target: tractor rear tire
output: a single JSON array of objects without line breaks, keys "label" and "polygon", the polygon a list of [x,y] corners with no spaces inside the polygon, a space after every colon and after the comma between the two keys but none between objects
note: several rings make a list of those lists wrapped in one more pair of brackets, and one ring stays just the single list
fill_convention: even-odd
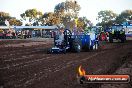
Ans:
[{"label": "tractor rear tire", "polygon": [[71,51],[79,53],[79,51],[80,53],[82,48],[79,40],[72,40],[71,43]]},{"label": "tractor rear tire", "polygon": [[81,53],[81,46],[79,44],[75,44],[74,47],[75,52],[79,53],[80,51]]}]

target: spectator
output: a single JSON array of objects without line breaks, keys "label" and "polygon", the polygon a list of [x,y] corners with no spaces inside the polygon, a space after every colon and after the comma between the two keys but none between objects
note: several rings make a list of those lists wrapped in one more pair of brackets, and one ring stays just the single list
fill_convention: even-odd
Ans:
[{"label": "spectator", "polygon": [[35,31],[33,29],[32,33],[32,37],[35,37]]},{"label": "spectator", "polygon": [[15,39],[16,37],[16,33],[14,32],[12,32],[12,38]]},{"label": "spectator", "polygon": [[0,39],[3,39],[3,32],[5,31],[1,30],[0,31]]}]

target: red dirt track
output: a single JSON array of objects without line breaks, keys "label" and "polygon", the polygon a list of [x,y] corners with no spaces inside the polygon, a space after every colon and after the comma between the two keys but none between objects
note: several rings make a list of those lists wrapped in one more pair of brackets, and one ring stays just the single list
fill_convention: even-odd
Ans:
[{"label": "red dirt track", "polygon": [[[132,41],[128,41],[125,43],[115,43],[101,42],[100,47],[97,51],[95,51],[76,53],[69,52],[66,54],[46,54],[46,50],[48,47],[52,47],[52,41],[29,41],[23,40],[25,41],[17,40],[10,40],[6,41],[0,41],[0,88],[99,88],[100,85],[81,85],[77,83],[77,79],[76,76],[78,73],[78,68],[81,64],[86,71],[86,74],[111,74],[115,72],[115,70],[128,60],[128,61],[132,59]],[[129,85],[128,88],[132,88]]]}]

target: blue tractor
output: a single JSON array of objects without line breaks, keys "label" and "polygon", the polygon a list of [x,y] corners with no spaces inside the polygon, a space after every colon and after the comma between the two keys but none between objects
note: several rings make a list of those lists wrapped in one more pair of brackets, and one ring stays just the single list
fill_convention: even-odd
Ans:
[{"label": "blue tractor", "polygon": [[86,51],[91,50],[98,49],[98,40],[97,36],[95,32],[95,27],[93,32],[85,33],[77,34],[73,34],[69,29],[65,29],[64,33],[63,31],[64,36],[63,38],[61,37],[57,38],[59,37],[55,37],[54,40],[54,47],[53,47],[47,51],[49,52],[47,53],[65,53],[69,51],[72,52],[76,52],[78,53],[83,50]]}]

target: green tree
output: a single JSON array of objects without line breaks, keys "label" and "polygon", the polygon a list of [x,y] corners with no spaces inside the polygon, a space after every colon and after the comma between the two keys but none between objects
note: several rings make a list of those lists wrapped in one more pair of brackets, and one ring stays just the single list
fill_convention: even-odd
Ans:
[{"label": "green tree", "polygon": [[132,20],[132,10],[125,10],[121,12],[122,13],[118,15],[115,21],[116,23],[121,24],[126,21]]},{"label": "green tree", "polygon": [[0,12],[0,25],[5,25],[5,20],[8,20],[10,25],[12,26],[13,25],[18,26],[22,25],[22,22],[14,17],[12,17],[8,14],[10,13],[2,12]]},{"label": "green tree", "polygon": [[126,20],[132,20],[132,10],[124,10],[126,11],[122,11],[120,16],[121,16]]},{"label": "green tree", "polygon": [[93,26],[90,20],[89,20],[85,17],[79,17],[77,24],[77,27],[85,29],[85,27],[89,27]]},{"label": "green tree", "polygon": [[19,26],[23,25],[22,24],[22,22],[21,21],[17,19],[12,17],[9,21],[10,25]]},{"label": "green tree", "polygon": [[68,1],[62,2],[60,3],[55,6],[54,10],[55,14],[59,17],[57,18],[60,18],[61,21],[60,22],[65,25],[69,22],[73,20],[74,18],[78,17],[78,14],[81,8],[80,5],[76,2],[78,1],[70,1],[66,0]]},{"label": "green tree", "polygon": [[43,14],[41,18],[40,16],[40,21],[41,21],[43,25],[56,25],[60,23],[60,19],[57,14],[56,14],[52,12],[46,12],[48,13],[44,13],[44,16]]},{"label": "green tree", "polygon": [[5,21],[6,19],[10,19],[11,18],[9,14],[9,13],[4,12],[0,12],[0,25],[5,25]]},{"label": "green tree", "polygon": [[101,21],[99,24],[104,27],[105,26],[111,26],[116,18],[117,16],[117,14],[110,10],[106,10],[98,12],[98,20]]},{"label": "green tree", "polygon": [[39,17],[43,16],[42,15],[42,12],[38,11],[35,9],[29,9],[24,12],[25,13],[20,14],[21,18],[26,21],[30,22],[34,22],[38,21]]}]

